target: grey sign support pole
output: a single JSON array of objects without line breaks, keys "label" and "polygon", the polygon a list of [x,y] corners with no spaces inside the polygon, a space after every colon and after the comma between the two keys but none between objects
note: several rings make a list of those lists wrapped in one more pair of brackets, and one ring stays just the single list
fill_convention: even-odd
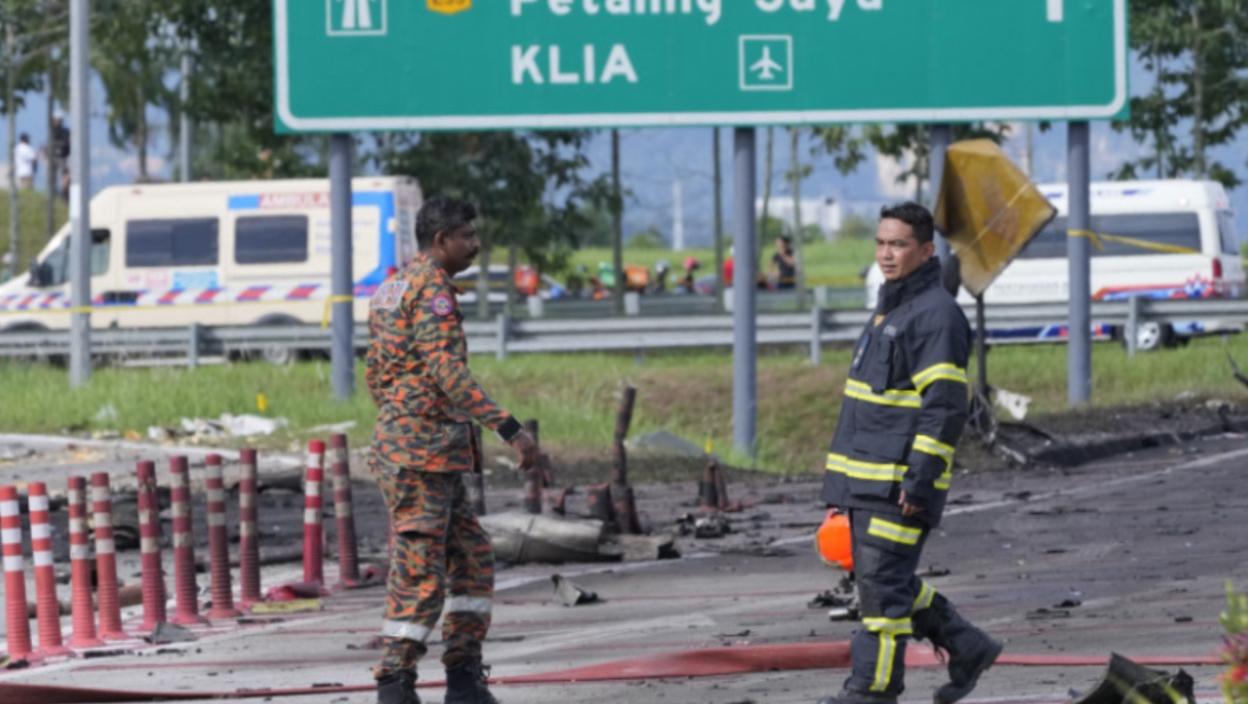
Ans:
[{"label": "grey sign support pole", "polygon": [[[933,207],[937,198],[946,163],[946,152],[952,138],[952,130],[949,124],[932,124],[929,129],[929,166],[928,179],[930,196],[929,201]],[[942,262],[947,259],[950,253],[950,245],[942,233],[936,240],[936,253]]]},{"label": "grey sign support pole", "polygon": [[181,57],[180,66],[179,101],[179,136],[178,140],[179,162],[179,181],[184,182],[190,181],[191,166],[190,161],[190,122],[187,110],[190,92],[189,85],[191,70],[191,60],[189,46],[184,46]]},{"label": "grey sign support pole", "polygon": [[353,307],[352,256],[352,138],[348,134],[336,133],[331,136],[330,163],[331,256],[331,292],[330,303],[332,307],[331,358],[333,392],[336,400],[350,399],[354,391]]},{"label": "grey sign support pole", "polygon": [[736,236],[733,281],[734,374],[733,399],[734,448],[753,458],[756,452],[756,350],[755,283],[757,266],[755,253],[756,129],[739,127],[734,129],[734,211]]},{"label": "grey sign support pole", "polygon": [[1067,239],[1069,271],[1068,392],[1068,404],[1074,406],[1089,403],[1091,394],[1090,285],[1090,240],[1086,235],[1090,221],[1090,191],[1089,124],[1083,121],[1075,121],[1068,124],[1068,235]]},{"label": "grey sign support pole", "polygon": [[72,0],[70,8],[70,105],[72,116],[71,149],[71,181],[69,190],[71,229],[70,267],[71,293],[71,331],[69,380],[72,388],[88,383],[91,375],[90,344],[90,248],[91,242],[89,212],[90,191],[89,182],[89,41],[88,26],[89,0]]}]

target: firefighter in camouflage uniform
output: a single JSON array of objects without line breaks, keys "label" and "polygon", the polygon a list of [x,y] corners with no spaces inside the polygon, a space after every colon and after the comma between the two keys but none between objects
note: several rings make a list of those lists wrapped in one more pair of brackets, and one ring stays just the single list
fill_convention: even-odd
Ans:
[{"label": "firefighter in camouflage uniform", "polygon": [[854,570],[863,624],[851,641],[852,670],[839,695],[821,700],[819,704],[895,704],[903,688],[905,645],[910,637],[927,638],[935,647],[948,652],[949,681],[936,690],[934,704],[951,704],[966,696],[1003,647],[960,616],[949,601],[915,574],[923,544],[941,517],[950,485],[954,452],[968,412],[967,366],[970,338],[968,323],[952,296],[940,285],[941,267],[933,255],[933,217],[922,205],[906,203],[882,210],[876,237],[876,259],[885,277],[875,314],[855,347],[838,425],[827,459],[823,498],[827,504],[849,510]]},{"label": "firefighter in camouflage uniform", "polygon": [[472,204],[441,197],[428,200],[419,211],[415,230],[420,252],[407,266],[381,284],[371,299],[366,381],[378,411],[369,461],[389,511],[393,538],[381,661],[374,670],[380,704],[419,704],[414,688],[417,662],[427,651],[426,641],[445,610],[442,629],[447,685],[446,704],[496,704],[486,685],[481,648],[490,623],[493,591],[493,550],[468,501],[462,475],[474,467],[474,453],[478,453],[471,424],[476,422],[491,429],[520,454],[522,467],[533,463],[536,445],[517,420],[492,401],[468,370],[466,343],[452,277],[469,266],[481,247]]}]

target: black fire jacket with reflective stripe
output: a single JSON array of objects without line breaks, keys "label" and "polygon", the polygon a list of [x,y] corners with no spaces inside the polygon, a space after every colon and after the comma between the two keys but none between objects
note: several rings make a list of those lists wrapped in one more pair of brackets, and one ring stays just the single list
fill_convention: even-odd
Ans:
[{"label": "black fire jacket with reflective stripe", "polygon": [[903,489],[909,502],[923,506],[922,520],[932,526],[939,525],[951,479],[954,451],[968,413],[967,365],[971,334],[964,314],[951,295],[940,286],[940,265],[934,257],[906,278],[881,286],[878,306],[856,346],[844,392],[842,409],[827,459],[823,498],[829,505],[900,514],[899,497]]}]

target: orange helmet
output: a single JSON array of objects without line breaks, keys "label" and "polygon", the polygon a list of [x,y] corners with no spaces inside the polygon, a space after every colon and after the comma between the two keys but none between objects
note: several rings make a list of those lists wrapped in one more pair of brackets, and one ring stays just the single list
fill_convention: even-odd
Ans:
[{"label": "orange helmet", "polygon": [[849,516],[834,509],[830,509],[815,536],[815,543],[816,551],[823,561],[830,566],[837,565],[849,573],[853,570],[852,546]]}]

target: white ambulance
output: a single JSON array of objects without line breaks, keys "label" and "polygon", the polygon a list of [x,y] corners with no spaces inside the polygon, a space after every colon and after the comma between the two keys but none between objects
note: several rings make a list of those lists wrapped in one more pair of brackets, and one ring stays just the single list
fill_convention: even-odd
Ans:
[{"label": "white ambulance", "polygon": [[[328,179],[216,182],[115,186],[102,189],[90,202],[92,327],[146,328],[175,326],[320,323],[330,294],[331,244]],[[422,195],[415,180],[407,177],[364,177],[353,179],[353,277],[356,320],[366,320],[369,299],[378,284],[415,254],[414,226]],[[71,232],[66,224],[39,254],[28,272],[0,286],[0,330],[30,331],[67,328],[70,320],[69,250]]]},{"label": "white ambulance", "polygon": [[[1237,298],[1245,296],[1245,275],[1229,199],[1222,185],[1214,181],[1159,180],[1147,181],[1096,182],[1091,185],[1091,287],[1093,301],[1112,301],[1138,297],[1161,299]],[[1066,184],[1043,184],[1037,188],[1058,209],[1058,216],[1039,233],[984,293],[987,305],[1068,301],[1067,222],[1068,205]],[[1170,325],[1144,322],[1138,331],[1137,346],[1144,350],[1183,341],[1197,335],[1228,331],[1211,321],[1192,320]],[[1036,328],[988,331],[990,339],[1057,340],[1067,336],[1065,324]],[[866,291],[869,307],[874,307],[878,286],[884,280],[877,266],[872,266],[867,276]],[[1109,326],[1097,325],[1096,334],[1104,338],[1118,333]],[[958,299],[962,304],[974,303],[964,289]]]}]

